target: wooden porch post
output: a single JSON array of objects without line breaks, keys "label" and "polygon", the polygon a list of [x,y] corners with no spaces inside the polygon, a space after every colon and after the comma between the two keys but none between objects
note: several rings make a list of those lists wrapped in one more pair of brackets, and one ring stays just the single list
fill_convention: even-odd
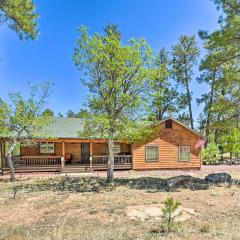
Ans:
[{"label": "wooden porch post", "polygon": [[92,171],[92,159],[93,161],[92,156],[92,142],[90,142],[90,171]]},{"label": "wooden porch post", "polygon": [[65,163],[65,142],[62,142],[62,158],[61,162],[62,172],[64,171]]}]

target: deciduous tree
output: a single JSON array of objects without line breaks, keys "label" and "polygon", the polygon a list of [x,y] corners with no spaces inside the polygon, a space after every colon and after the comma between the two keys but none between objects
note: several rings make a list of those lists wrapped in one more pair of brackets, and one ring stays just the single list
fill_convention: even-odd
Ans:
[{"label": "deciduous tree", "polygon": [[82,81],[90,89],[90,94],[87,100],[88,112],[84,116],[84,132],[80,132],[82,136],[102,138],[108,139],[108,148],[109,152],[107,178],[108,182],[113,182],[114,156],[114,140],[124,140],[137,138],[141,131],[143,123],[141,124],[138,108],[141,101],[141,94],[147,89],[152,56],[152,51],[144,39],[131,39],[125,45],[121,40],[118,28],[108,25],[103,34],[95,33],[92,37],[88,32],[86,27],[80,27],[80,36],[77,42],[77,47],[75,48],[73,58],[77,67],[85,73],[88,77]]},{"label": "deciduous tree", "polygon": [[25,99],[20,93],[11,93],[10,96],[11,103],[9,104],[1,99],[0,100],[0,131],[2,136],[7,139],[8,146],[7,155],[7,159],[11,174],[11,181],[14,181],[15,179],[14,163],[12,161],[12,153],[14,149],[19,143],[26,144],[32,144],[32,139],[46,136],[48,134],[43,131],[43,127],[50,121],[50,117],[48,115],[44,115],[43,112],[47,99],[51,91],[50,90],[51,82],[46,82],[39,86],[32,86],[29,98]]},{"label": "deciduous tree", "polygon": [[54,113],[51,109],[47,108],[43,111],[43,113],[42,114],[46,116],[53,117],[54,117]]}]

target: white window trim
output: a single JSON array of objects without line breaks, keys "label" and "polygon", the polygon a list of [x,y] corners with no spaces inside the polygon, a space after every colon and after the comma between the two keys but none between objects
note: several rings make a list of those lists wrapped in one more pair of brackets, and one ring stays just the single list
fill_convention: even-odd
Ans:
[{"label": "white window trim", "polygon": [[[159,145],[157,144],[147,144],[149,145],[145,145],[145,163],[154,163],[159,162]],[[157,147],[157,160],[147,160],[147,147]]]},{"label": "white window trim", "polygon": [[[190,145],[179,145],[178,148],[178,161],[183,162],[190,162],[191,158],[191,149]],[[188,147],[189,149],[189,160],[181,160],[180,157],[180,148],[183,147]]]},{"label": "white window trim", "polygon": [[[51,154],[55,153],[55,146],[54,142],[40,142],[39,149],[40,147],[40,153],[43,154]],[[42,149],[42,145],[46,144],[44,145],[46,145],[45,150]],[[52,146],[51,148],[49,147],[51,144]]]}]

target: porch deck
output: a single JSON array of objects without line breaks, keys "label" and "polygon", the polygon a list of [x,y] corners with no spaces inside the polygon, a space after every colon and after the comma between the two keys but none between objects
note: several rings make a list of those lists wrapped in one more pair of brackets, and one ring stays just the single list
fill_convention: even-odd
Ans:
[{"label": "porch deck", "polygon": [[[83,164],[80,159],[78,163],[70,163],[66,164],[62,156],[18,156],[12,158],[15,166],[15,172],[19,173],[22,172],[61,172],[65,173],[72,172],[87,172],[97,170],[107,170],[108,155],[102,156],[93,156],[91,160],[90,159],[86,164],[86,157]],[[132,155],[115,155],[115,160],[114,170],[127,170],[132,169]],[[2,171],[9,171],[8,166],[4,166]]]}]

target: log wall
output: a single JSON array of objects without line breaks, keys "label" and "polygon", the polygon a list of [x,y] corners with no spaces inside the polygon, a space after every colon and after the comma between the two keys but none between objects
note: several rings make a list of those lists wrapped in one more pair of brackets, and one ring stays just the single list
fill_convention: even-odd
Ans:
[{"label": "log wall", "polygon": [[[133,169],[137,170],[150,169],[199,169],[201,165],[200,152],[200,145],[202,141],[201,137],[178,123],[172,120],[172,128],[170,129],[165,127],[165,122],[161,123],[155,130],[155,136],[143,142],[133,144],[132,148],[133,162]],[[159,154],[157,162],[145,162],[145,149],[146,145],[150,145],[153,144],[159,146]],[[179,161],[179,145],[189,145],[191,150],[190,151],[190,161]]]}]

